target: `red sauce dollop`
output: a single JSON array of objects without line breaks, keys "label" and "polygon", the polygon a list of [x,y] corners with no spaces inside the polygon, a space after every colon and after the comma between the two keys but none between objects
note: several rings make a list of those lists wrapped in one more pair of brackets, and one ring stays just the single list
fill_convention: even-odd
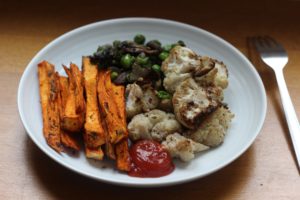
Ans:
[{"label": "red sauce dollop", "polygon": [[130,154],[132,162],[131,170],[127,173],[131,176],[138,177],[159,177],[167,175],[171,173],[174,169],[174,165],[170,156],[168,152],[162,148],[161,144],[155,141],[151,140],[141,140],[136,143],[132,145],[130,150]]}]

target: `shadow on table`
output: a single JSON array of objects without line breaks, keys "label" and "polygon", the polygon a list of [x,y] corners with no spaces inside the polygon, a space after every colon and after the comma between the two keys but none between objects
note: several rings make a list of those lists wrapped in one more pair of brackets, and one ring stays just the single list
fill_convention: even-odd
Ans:
[{"label": "shadow on table", "polygon": [[180,185],[156,188],[133,188],[116,186],[99,182],[85,177],[75,173],[58,164],[47,156],[41,151],[37,147],[27,136],[26,147],[24,153],[29,165],[29,170],[33,175],[44,195],[57,199],[128,199],[132,200],[137,199],[151,199],[151,200],[164,198],[171,199],[223,199],[231,197],[233,194],[238,195],[242,191],[251,175],[251,171],[255,168],[254,153],[254,145],[239,158],[228,166],[215,173],[198,180]]}]

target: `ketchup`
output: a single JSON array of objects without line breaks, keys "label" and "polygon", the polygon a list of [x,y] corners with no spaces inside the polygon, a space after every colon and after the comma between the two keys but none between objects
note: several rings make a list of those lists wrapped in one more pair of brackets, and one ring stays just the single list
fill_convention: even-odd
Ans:
[{"label": "ketchup", "polygon": [[174,165],[170,156],[168,152],[162,148],[161,144],[155,141],[151,140],[141,140],[136,143],[132,145],[130,150],[130,154],[132,161],[131,170],[128,172],[129,176],[142,177],[159,177],[164,176],[171,173],[174,169]]}]

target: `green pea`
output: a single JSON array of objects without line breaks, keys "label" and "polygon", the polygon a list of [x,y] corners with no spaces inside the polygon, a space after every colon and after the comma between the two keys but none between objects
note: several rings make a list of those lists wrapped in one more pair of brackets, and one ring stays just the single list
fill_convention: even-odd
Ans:
[{"label": "green pea", "polygon": [[172,49],[172,45],[168,44],[169,45],[164,45],[163,48],[164,51],[168,52]]},{"label": "green pea", "polygon": [[111,80],[115,80],[117,78],[119,74],[117,73],[118,72],[112,71],[110,75],[111,76]]},{"label": "green pea", "polygon": [[170,94],[167,92],[162,90],[157,92],[157,96],[161,99],[171,99],[171,94]]},{"label": "green pea", "polygon": [[144,56],[140,56],[140,55],[136,57],[136,62],[141,65],[144,65],[148,63],[149,59],[149,57]]},{"label": "green pea", "polygon": [[145,40],[146,40],[145,36],[141,34],[137,34],[136,36],[135,34],[134,41],[135,43],[140,44],[144,44]]},{"label": "green pea", "polygon": [[123,67],[126,68],[130,68],[135,59],[134,57],[129,54],[124,54],[126,55],[123,55],[120,62]]},{"label": "green pea", "polygon": [[160,72],[161,71],[161,67],[159,65],[155,64],[152,66],[152,69],[157,72]]},{"label": "green pea", "polygon": [[159,54],[159,58],[163,61],[169,56],[169,53],[164,51]]}]

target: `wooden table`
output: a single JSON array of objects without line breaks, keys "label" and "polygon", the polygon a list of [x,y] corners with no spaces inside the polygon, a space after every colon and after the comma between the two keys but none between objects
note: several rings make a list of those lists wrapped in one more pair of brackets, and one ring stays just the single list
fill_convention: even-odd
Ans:
[{"label": "wooden table", "polygon": [[[247,36],[268,34],[274,37],[286,47],[290,58],[290,62],[285,70],[285,75],[290,93],[299,116],[300,112],[300,1],[295,0],[277,1],[268,0],[247,2],[234,0],[211,3],[207,0],[199,2],[186,0],[182,3],[163,1],[133,1],[129,2],[105,1],[84,1],[68,3],[67,1],[31,1],[21,2],[1,2],[0,7],[0,135],[0,199],[141,199],[158,199],[162,198],[175,199],[300,199],[300,178],[295,163],[295,159],[273,72],[267,68],[254,56],[250,56],[246,41]],[[114,186],[95,181],[74,173],[58,164],[48,157],[29,139],[19,118],[17,106],[17,92],[19,80],[26,66],[34,55],[49,42],[63,33],[85,24],[111,18],[123,17],[138,16],[166,18],[188,23],[210,31],[224,38],[243,52],[254,63],[264,82],[268,98],[268,109],[265,123],[260,134],[252,146],[239,158],[230,165],[215,173],[199,180],[177,186],[152,189],[138,189]]]}]

